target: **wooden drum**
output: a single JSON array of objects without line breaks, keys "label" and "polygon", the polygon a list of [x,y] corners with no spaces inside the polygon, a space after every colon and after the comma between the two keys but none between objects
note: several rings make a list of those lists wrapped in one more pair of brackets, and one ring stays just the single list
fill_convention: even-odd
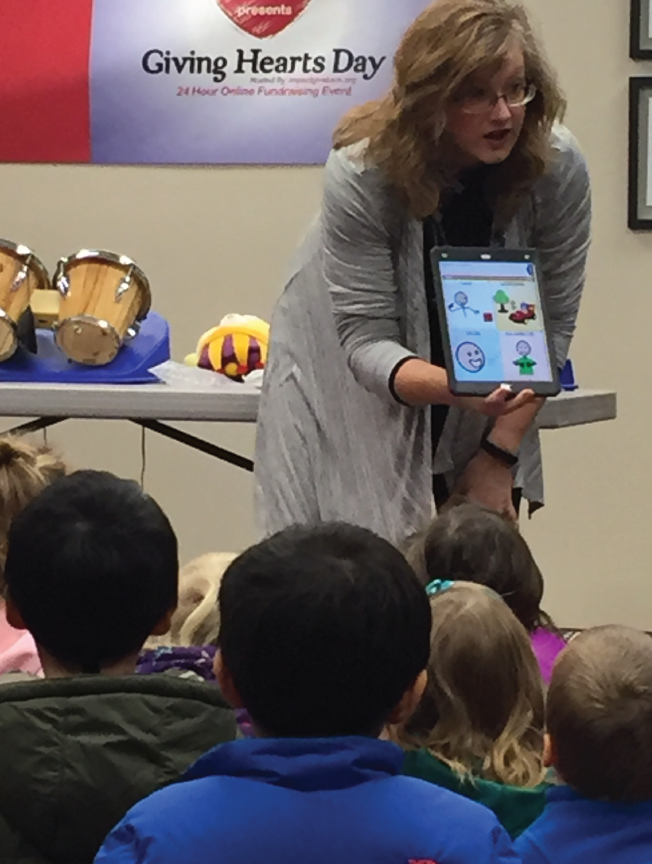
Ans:
[{"label": "wooden drum", "polygon": [[104,251],[82,250],[74,255],[59,260],[54,279],[54,287],[59,291],[61,298],[55,341],[66,355],[77,362],[88,365],[105,365],[113,360],[126,339],[138,332],[138,324],[149,312],[151,301],[149,281],[141,269],[130,258]]},{"label": "wooden drum", "polygon": [[14,354],[18,346],[18,338],[17,325],[20,318],[30,305],[30,299],[35,289],[50,289],[50,281],[46,268],[30,249],[23,245],[0,239],[0,362],[8,359]]}]

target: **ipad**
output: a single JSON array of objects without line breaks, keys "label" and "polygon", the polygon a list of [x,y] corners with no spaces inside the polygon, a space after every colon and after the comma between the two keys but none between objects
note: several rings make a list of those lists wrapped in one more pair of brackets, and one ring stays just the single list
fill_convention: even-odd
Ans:
[{"label": "ipad", "polygon": [[511,250],[499,248],[478,249],[458,247],[436,247],[432,253],[433,275],[451,392],[457,395],[486,396],[502,384],[509,384],[515,392],[529,388],[542,397],[556,395],[560,392],[559,375],[553,357],[546,313],[540,289],[539,269],[536,250],[530,249]]}]

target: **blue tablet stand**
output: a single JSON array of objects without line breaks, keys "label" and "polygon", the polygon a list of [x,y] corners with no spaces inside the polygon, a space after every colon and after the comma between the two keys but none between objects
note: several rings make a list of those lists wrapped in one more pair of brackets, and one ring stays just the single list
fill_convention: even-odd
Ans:
[{"label": "blue tablet stand", "polygon": [[170,332],[167,320],[151,311],[141,324],[139,334],[125,343],[114,360],[103,366],[86,366],[70,360],[56,345],[53,332],[48,330],[36,330],[38,353],[33,355],[21,347],[9,360],[0,364],[0,382],[91,384],[122,384],[153,383],[159,380],[147,370],[170,359]]},{"label": "blue tablet stand", "polygon": [[572,362],[569,358],[560,372],[560,384],[563,391],[573,391],[578,389],[578,385],[575,380]]}]

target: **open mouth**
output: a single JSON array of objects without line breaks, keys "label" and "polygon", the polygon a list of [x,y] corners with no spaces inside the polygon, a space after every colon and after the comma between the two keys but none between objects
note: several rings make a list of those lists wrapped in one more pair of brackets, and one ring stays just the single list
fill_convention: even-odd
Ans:
[{"label": "open mouth", "polygon": [[497,130],[489,133],[484,136],[487,140],[498,143],[502,143],[507,140],[511,132],[511,129],[505,129],[501,130]]},{"label": "open mouth", "polygon": [[472,368],[476,370],[482,367],[482,360],[480,359],[471,359],[470,361],[469,359],[469,364]]}]

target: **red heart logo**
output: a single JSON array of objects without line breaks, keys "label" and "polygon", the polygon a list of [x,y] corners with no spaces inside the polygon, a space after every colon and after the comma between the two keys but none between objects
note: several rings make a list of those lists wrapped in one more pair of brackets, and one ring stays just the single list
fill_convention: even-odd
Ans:
[{"label": "red heart logo", "polygon": [[307,7],[311,0],[284,0],[280,2],[273,0],[217,0],[218,4],[224,13],[241,29],[248,34],[261,39],[276,35],[290,26]]}]

